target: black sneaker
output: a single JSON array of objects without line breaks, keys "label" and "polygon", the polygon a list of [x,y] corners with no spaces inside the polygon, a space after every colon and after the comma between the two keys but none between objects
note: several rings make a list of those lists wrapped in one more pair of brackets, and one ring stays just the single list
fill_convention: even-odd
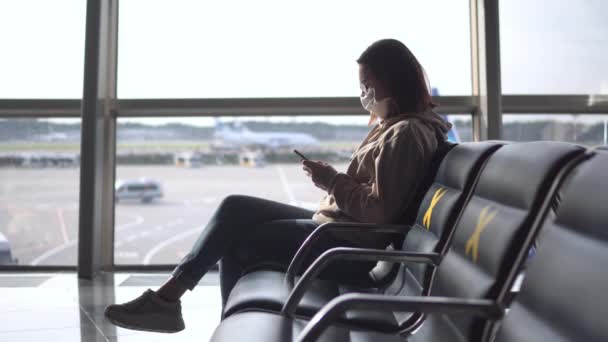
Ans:
[{"label": "black sneaker", "polygon": [[153,291],[149,289],[139,297],[127,303],[109,305],[105,310],[105,317],[112,323],[120,327],[136,330],[156,332],[171,333],[182,331],[185,327],[181,312],[181,301],[170,302],[161,298]]}]

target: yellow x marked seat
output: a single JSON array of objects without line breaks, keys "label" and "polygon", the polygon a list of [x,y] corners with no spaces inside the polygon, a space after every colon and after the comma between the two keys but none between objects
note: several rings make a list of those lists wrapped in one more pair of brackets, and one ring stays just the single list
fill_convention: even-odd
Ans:
[{"label": "yellow x marked seat", "polygon": [[484,208],[483,208],[478,219],[478,221],[473,234],[471,236],[467,242],[465,251],[466,255],[471,255],[473,262],[477,262],[479,245],[480,238],[483,231],[488,225],[493,220],[497,213],[497,211],[491,211],[489,206]]},{"label": "yellow x marked seat", "polygon": [[432,198],[431,203],[428,208],[424,215],[423,219],[423,223],[426,228],[430,229],[432,214],[434,208],[445,194],[448,190],[444,188],[439,188],[434,194]]}]

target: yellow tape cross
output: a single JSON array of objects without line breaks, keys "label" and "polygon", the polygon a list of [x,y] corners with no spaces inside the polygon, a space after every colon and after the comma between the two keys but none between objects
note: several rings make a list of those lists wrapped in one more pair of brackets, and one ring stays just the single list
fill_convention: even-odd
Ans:
[{"label": "yellow tape cross", "polygon": [[465,252],[467,256],[472,252],[472,259],[476,264],[478,257],[478,247],[481,235],[489,223],[493,220],[496,215],[498,211],[493,211],[488,214],[489,206],[482,209],[474,232],[469,239],[466,245]]},{"label": "yellow tape cross", "polygon": [[432,198],[431,203],[425,214],[423,218],[423,225],[428,229],[426,230],[430,230],[432,213],[434,208],[438,203],[440,199],[444,196],[447,191],[447,189],[443,188],[439,188],[434,194]]}]

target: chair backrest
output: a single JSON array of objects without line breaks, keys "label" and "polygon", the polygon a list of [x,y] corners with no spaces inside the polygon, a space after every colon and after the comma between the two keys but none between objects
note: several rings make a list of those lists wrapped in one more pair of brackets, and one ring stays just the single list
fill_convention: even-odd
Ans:
[{"label": "chair backrest", "polygon": [[561,192],[562,202],[554,219],[547,222],[543,229],[543,237],[538,249],[538,254],[531,260],[522,289],[511,306],[506,318],[501,322],[496,341],[501,342],[524,341],[558,341],[562,342],[589,341],[608,341],[608,273],[605,268],[608,263],[608,207],[606,203],[608,196],[608,152],[599,152],[575,169],[566,182]]},{"label": "chair backrest", "polygon": [[[491,156],[482,171],[473,193],[460,218],[449,250],[436,270],[430,295],[464,298],[484,298],[496,300],[510,289],[519,267],[517,263],[526,255],[541,224],[540,218],[546,215],[558,182],[563,179],[563,169],[584,153],[584,148],[572,144],[545,142],[532,142],[505,145]],[[422,327],[414,336],[414,340],[431,341],[440,340],[459,341],[479,340],[487,332],[488,321],[464,315],[440,315],[432,314],[426,318]]]},{"label": "chair backrest", "polygon": [[[447,155],[457,144],[446,141],[441,141],[438,145],[434,155],[431,161],[428,174],[424,178],[422,182],[418,186],[415,194],[411,202],[414,204],[406,208],[399,222],[409,225],[413,225],[416,220],[420,206],[428,191],[431,186],[435,181],[438,172],[441,166],[443,161]],[[395,246],[400,246],[403,241],[399,241]]]},{"label": "chair backrest", "polygon": [[[444,253],[458,217],[462,211],[464,204],[471,193],[480,171],[490,155],[500,148],[503,144],[492,142],[482,142],[480,143],[463,143],[451,149],[449,153],[445,156],[438,170],[434,180],[421,203],[416,220],[404,240],[401,249],[412,252],[431,252]],[[399,266],[397,275],[384,292],[388,294],[421,295],[428,287],[430,280],[427,274],[431,268],[425,265],[410,263]],[[414,315],[409,314],[408,318],[416,319]],[[400,319],[406,319],[403,315]]]},{"label": "chair backrest", "polygon": [[[410,225],[414,224],[418,211],[424,197],[435,180],[437,173],[445,157],[457,144],[444,140],[438,144],[435,154],[431,161],[428,174],[424,178],[421,184],[419,184],[410,205],[404,211],[398,222],[402,224]],[[369,273],[375,285],[381,288],[394,280],[398,273],[399,268],[399,264],[388,262],[380,261],[374,269]],[[401,235],[393,237],[392,246],[401,246],[405,237]]]},{"label": "chair backrest", "polygon": [[[500,148],[503,144],[492,142],[482,142],[480,143],[462,143],[451,151],[444,159],[433,182],[422,201],[416,220],[407,235],[402,245],[401,250],[413,252],[434,252],[443,253],[448,245],[449,239],[454,230],[458,217],[462,212],[465,203],[472,192],[474,184],[477,180],[480,172],[490,155]],[[409,263],[404,265],[407,271],[420,286],[424,286],[425,271],[429,268],[423,264]]]}]

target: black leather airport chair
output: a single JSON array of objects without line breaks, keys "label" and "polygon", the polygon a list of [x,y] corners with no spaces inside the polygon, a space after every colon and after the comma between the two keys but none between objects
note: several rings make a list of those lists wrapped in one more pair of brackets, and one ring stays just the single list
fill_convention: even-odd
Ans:
[{"label": "black leather airport chair", "polygon": [[[305,243],[292,262],[288,273],[266,270],[249,273],[240,278],[230,295],[224,309],[224,318],[239,311],[258,309],[280,312],[284,305],[296,304],[294,313],[300,316],[311,317],[330,300],[339,295],[352,292],[379,293],[386,292],[395,293],[410,285],[410,292],[419,295],[431,279],[426,274],[429,265],[410,264],[411,270],[403,267],[402,259],[405,255],[401,251],[433,253],[437,261],[445,253],[457,219],[470,195],[482,167],[490,155],[503,145],[492,141],[482,143],[464,143],[453,148],[443,159],[434,179],[421,203],[419,212],[413,226],[388,226],[389,229],[396,228],[409,231],[400,251],[381,251],[373,250],[365,256],[372,257],[380,251],[385,261],[399,261],[396,274],[387,286],[372,286],[365,287],[348,285],[333,281],[321,280],[311,277],[309,281],[301,282],[295,276],[308,246],[314,243],[315,238],[321,238],[324,227],[349,229],[351,224],[328,224],[319,229],[310,240]],[[375,324],[387,324],[386,329],[395,329],[395,321],[392,315],[387,317],[376,317]],[[354,225],[355,229],[359,227],[383,229],[384,225]]]},{"label": "black leather airport chair", "polygon": [[608,274],[605,270],[608,263],[608,214],[606,203],[608,196],[608,181],[606,177],[608,168],[608,152],[597,151],[596,155],[584,163],[573,172],[563,187],[561,204],[553,221],[547,223],[543,229],[543,239],[539,246],[537,256],[531,260],[523,286],[505,318],[499,325],[496,342],[535,341],[554,341],[567,342],[590,341],[608,341],[608,325],[606,321],[608,314]]},{"label": "black leather airport chair", "polygon": [[[430,172],[426,176],[418,187],[410,205],[406,208],[402,216],[397,222],[404,225],[411,226],[415,224],[421,206],[425,198],[431,187],[435,182],[436,178],[443,161],[447,155],[457,144],[447,141],[443,141],[438,146],[430,166]],[[391,283],[399,273],[400,263],[393,263],[386,261],[379,261],[374,269],[370,273],[371,282],[366,287],[384,288]],[[391,245],[387,248],[394,249],[402,245],[405,238],[405,234],[395,234]]]},{"label": "black leather airport chair", "polygon": [[[565,174],[583,155],[584,149],[578,146],[560,143],[535,142],[505,145],[492,155],[483,170],[474,192],[458,222],[450,249],[432,275],[431,297],[419,296],[368,294],[347,294],[335,298],[311,319],[290,318],[288,311],[281,314],[251,311],[235,314],[225,319],[216,330],[211,341],[338,341],[401,341],[412,331],[410,326],[399,325],[399,329],[390,334],[381,333],[357,321],[349,323],[349,312],[380,312],[394,316],[396,323],[411,322],[411,316],[401,312],[414,312],[428,314],[417,332],[409,337],[407,341],[485,341],[490,335],[494,321],[502,316],[507,295],[535,237],[550,209],[551,200]],[[423,259],[424,253],[418,253],[418,259]],[[418,328],[420,319],[413,324]]]}]

